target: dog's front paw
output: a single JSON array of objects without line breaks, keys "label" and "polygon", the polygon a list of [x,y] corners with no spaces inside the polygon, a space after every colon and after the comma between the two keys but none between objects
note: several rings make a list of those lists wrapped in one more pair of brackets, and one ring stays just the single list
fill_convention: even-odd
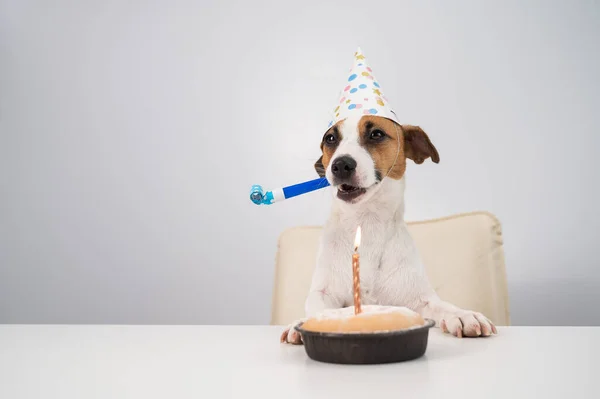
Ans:
[{"label": "dog's front paw", "polygon": [[497,334],[497,330],[493,323],[481,313],[468,311],[464,311],[457,314],[454,314],[440,321],[440,327],[444,333],[449,333],[460,338],[464,336],[469,337],[477,337],[482,336],[486,337],[492,334]]},{"label": "dog's front paw", "polygon": [[303,320],[298,320],[290,325],[285,329],[281,335],[280,340],[281,343],[287,343],[291,344],[298,345],[302,344],[302,340],[301,336],[299,332],[295,330],[295,327],[300,324]]}]

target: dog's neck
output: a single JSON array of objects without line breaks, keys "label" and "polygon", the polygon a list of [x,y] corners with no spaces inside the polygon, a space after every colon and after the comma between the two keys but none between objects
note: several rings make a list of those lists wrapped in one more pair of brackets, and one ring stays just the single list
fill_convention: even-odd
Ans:
[{"label": "dog's neck", "polygon": [[404,217],[404,200],[405,178],[397,180],[385,178],[376,186],[364,195],[368,196],[356,204],[350,204],[334,197],[331,217],[340,223],[344,224],[348,224],[350,228],[354,228],[358,225],[372,224],[374,223],[378,224],[384,221],[403,221]]}]

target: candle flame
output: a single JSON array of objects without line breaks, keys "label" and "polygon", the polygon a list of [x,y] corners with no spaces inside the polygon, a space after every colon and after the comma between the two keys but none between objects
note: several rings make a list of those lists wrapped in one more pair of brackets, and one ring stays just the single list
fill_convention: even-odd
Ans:
[{"label": "candle flame", "polygon": [[362,227],[358,226],[356,233],[354,245],[355,249],[355,251],[357,251],[359,246],[360,246],[361,240],[361,228]]}]

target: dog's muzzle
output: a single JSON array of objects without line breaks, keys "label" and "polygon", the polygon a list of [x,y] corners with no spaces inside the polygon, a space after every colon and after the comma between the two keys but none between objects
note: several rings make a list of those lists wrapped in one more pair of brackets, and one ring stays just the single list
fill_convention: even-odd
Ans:
[{"label": "dog's muzzle", "polygon": [[337,158],[331,165],[331,169],[334,179],[334,185],[337,186],[337,197],[342,200],[347,202],[351,202],[366,192],[366,189],[358,186],[356,182],[356,172],[357,162],[351,156],[345,155]]}]

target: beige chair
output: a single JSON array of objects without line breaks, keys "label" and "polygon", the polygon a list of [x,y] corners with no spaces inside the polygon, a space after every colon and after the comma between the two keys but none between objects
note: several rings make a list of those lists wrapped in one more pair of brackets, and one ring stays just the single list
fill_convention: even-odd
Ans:
[{"label": "beige chair", "polygon": [[[490,213],[482,212],[475,212],[426,221],[408,223],[409,229],[416,243],[431,282],[440,297],[460,307],[481,312],[499,326],[510,325],[509,309],[501,226],[498,220]],[[304,316],[304,301],[309,289],[316,260],[317,248],[321,227],[297,227],[286,230],[280,235],[276,260],[275,283],[272,300],[271,325],[285,325]]]}]

